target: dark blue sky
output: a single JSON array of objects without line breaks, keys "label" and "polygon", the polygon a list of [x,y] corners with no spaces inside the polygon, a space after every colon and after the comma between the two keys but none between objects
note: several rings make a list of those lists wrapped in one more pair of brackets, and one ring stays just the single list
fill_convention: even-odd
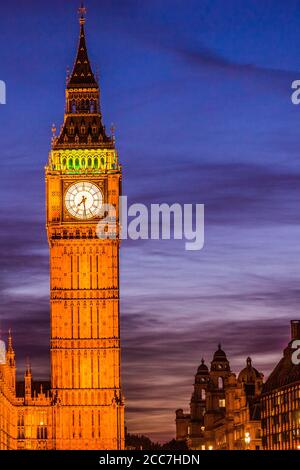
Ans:
[{"label": "dark blue sky", "polygon": [[[254,365],[267,375],[277,361],[289,335],[289,320],[299,317],[299,256],[299,189],[300,177],[299,134],[300,108],[291,104],[291,81],[300,78],[300,1],[167,0],[89,1],[86,30],[89,53],[94,69],[99,65],[103,115],[107,127],[115,122],[118,147],[124,174],[124,192],[132,202],[204,203],[206,212],[205,248],[198,252],[186,252],[182,241],[123,242],[121,257],[121,304],[123,351],[123,382],[126,396],[128,429],[132,432],[143,432],[158,440],[174,436],[174,409],[188,406],[194,374],[202,356],[209,361],[220,340],[236,372],[242,367],[248,354],[253,357]],[[12,0],[1,5],[0,56],[0,79],[7,83],[7,105],[0,106],[1,174],[0,196],[1,200],[0,252],[1,272],[1,329],[13,328],[20,373],[26,355],[31,354],[34,376],[44,378],[48,373],[49,320],[48,249],[44,226],[44,169],[50,145],[52,121],[59,126],[63,120],[66,67],[73,65],[78,38],[77,1],[54,1],[48,2]]]}]

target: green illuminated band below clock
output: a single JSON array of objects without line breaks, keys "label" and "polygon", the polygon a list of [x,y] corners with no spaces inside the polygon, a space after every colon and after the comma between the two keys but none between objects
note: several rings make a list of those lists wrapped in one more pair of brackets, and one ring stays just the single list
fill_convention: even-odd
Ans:
[{"label": "green illuminated band below clock", "polygon": [[69,213],[74,217],[84,220],[99,216],[102,205],[103,199],[102,192],[95,184],[85,181],[81,182],[78,182],[70,186],[67,191],[65,195],[65,205]]}]

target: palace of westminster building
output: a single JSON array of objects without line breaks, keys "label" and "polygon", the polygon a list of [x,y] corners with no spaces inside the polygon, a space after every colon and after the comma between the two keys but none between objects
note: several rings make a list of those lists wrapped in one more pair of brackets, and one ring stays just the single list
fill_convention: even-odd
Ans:
[{"label": "palace of westminster building", "polygon": [[[8,340],[5,363],[0,364],[0,449],[124,449],[124,406],[120,380],[119,274],[119,233],[99,239],[97,228],[101,215],[101,207],[106,203],[115,207],[117,222],[119,215],[119,196],[121,189],[121,170],[113,136],[108,136],[102,121],[100,105],[100,91],[89,61],[85,37],[85,10],[82,6],[80,10],[80,29],[77,55],[72,72],[67,79],[64,122],[57,137],[54,125],[52,145],[45,171],[46,185],[46,224],[50,255],[50,294],[51,314],[50,344],[51,378],[49,383],[33,382],[30,365],[27,366],[23,382],[16,382],[16,364],[11,333]],[[112,233],[109,220],[105,231]]]}]

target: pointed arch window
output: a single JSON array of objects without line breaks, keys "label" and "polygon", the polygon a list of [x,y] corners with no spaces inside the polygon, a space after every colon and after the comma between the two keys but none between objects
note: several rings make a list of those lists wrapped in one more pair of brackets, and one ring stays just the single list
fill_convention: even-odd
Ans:
[{"label": "pointed arch window", "polygon": [[218,387],[219,389],[223,389],[224,387],[224,382],[223,377],[219,377],[218,380]]}]

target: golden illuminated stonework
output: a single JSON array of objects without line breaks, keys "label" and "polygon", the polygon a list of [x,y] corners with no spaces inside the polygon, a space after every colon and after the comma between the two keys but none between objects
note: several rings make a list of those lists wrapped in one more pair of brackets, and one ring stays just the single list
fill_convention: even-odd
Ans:
[{"label": "golden illuminated stonework", "polygon": [[50,254],[51,352],[51,383],[40,383],[39,388],[33,383],[30,364],[27,368],[21,392],[16,389],[16,373],[14,352],[10,335],[5,364],[0,364],[0,449],[124,449],[124,407],[120,379],[119,267],[119,241],[118,230],[115,239],[98,239],[96,229],[101,216],[101,204],[109,204],[115,207],[117,222],[119,217],[119,198],[121,187],[121,170],[113,136],[108,136],[102,123],[99,87],[91,69],[86,47],[83,16],[81,16],[78,50],[72,73],[68,78],[66,93],[66,109],[63,123],[58,136],[53,125],[52,147],[45,170],[46,182],[46,223]]}]

